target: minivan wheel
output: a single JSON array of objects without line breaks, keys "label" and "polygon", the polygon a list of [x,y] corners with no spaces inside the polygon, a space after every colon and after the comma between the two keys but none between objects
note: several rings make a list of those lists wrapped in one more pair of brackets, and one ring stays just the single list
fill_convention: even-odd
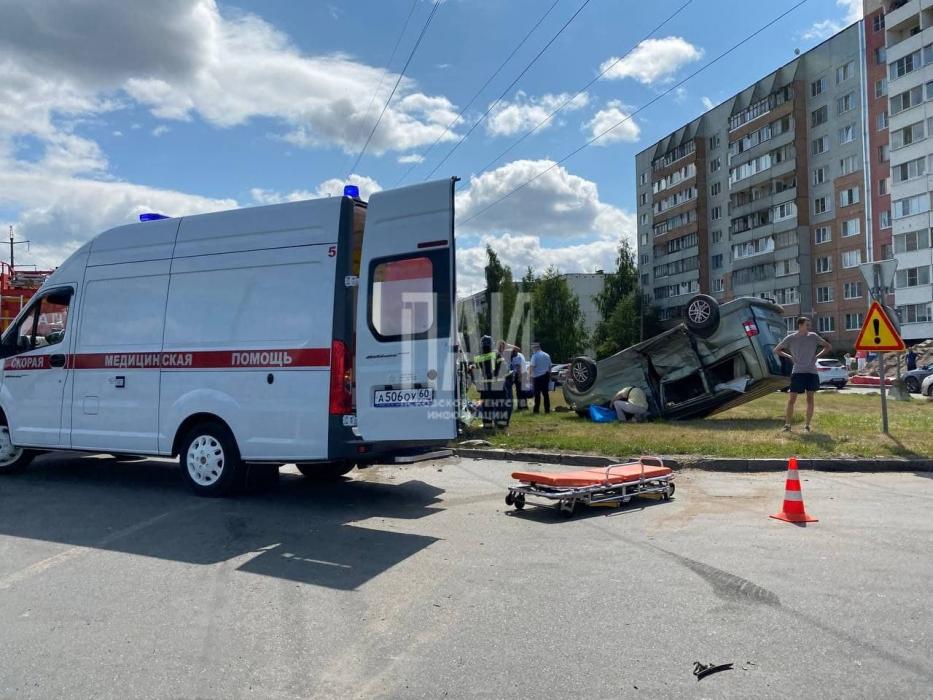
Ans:
[{"label": "minivan wheel", "polygon": [[243,471],[243,466],[237,446],[229,430],[221,423],[207,422],[194,427],[187,435],[182,444],[179,459],[183,475],[191,488],[198,496],[219,497],[232,493],[238,487]]},{"label": "minivan wheel", "polygon": [[910,376],[905,379],[906,387],[909,393],[920,393],[921,388],[919,380],[916,377]]},{"label": "minivan wheel", "polygon": [[335,462],[323,462],[295,464],[302,475],[308,479],[314,481],[322,482],[327,481],[334,481],[347,474],[355,467],[354,463],[345,461],[339,461]]},{"label": "minivan wheel", "polygon": [[706,294],[700,294],[693,297],[686,306],[684,313],[684,322],[688,329],[695,334],[705,338],[711,336],[718,328],[720,317],[719,305],[716,299]]},{"label": "minivan wheel", "polygon": [[572,361],[569,374],[574,386],[578,392],[582,393],[588,391],[595,384],[597,372],[596,365],[589,357],[577,357]]},{"label": "minivan wheel", "polygon": [[12,443],[8,425],[0,425],[0,474],[9,474],[23,471],[31,462],[35,458],[36,453],[32,451],[16,447]]}]

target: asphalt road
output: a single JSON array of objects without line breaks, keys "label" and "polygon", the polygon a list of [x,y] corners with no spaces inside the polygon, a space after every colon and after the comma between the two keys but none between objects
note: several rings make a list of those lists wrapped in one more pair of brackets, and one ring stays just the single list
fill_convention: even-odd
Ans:
[{"label": "asphalt road", "polygon": [[[804,473],[803,496],[820,522],[803,528],[768,519],[783,496],[783,474],[680,473],[676,500],[589,511],[568,521],[547,510],[507,511],[502,500],[513,464],[468,460],[367,470],[337,484],[315,487],[294,473],[284,474],[277,491],[229,500],[202,500],[188,494],[173,465],[158,460],[120,465],[108,458],[43,457],[24,475],[0,479],[0,698],[438,698],[442,697],[655,698],[927,698],[933,685],[933,620],[929,604],[933,573],[933,481],[928,475]],[[694,661],[736,664],[734,669],[697,681],[691,673]]]}]

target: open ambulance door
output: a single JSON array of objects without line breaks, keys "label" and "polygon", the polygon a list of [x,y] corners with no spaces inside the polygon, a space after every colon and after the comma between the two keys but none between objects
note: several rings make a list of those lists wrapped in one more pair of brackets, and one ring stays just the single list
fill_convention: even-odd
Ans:
[{"label": "open ambulance door", "polygon": [[356,317],[355,374],[357,426],[362,439],[368,441],[442,441],[457,437],[454,218],[454,178],[373,194],[368,204],[363,238]]}]

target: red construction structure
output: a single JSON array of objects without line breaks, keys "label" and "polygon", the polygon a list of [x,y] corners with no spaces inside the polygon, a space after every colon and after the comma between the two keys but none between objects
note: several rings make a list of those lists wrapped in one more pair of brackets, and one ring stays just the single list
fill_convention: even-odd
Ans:
[{"label": "red construction structure", "polygon": [[53,270],[26,270],[18,269],[5,262],[0,261],[0,331],[5,330],[15,318],[24,305],[29,301],[47,277],[51,274]]}]

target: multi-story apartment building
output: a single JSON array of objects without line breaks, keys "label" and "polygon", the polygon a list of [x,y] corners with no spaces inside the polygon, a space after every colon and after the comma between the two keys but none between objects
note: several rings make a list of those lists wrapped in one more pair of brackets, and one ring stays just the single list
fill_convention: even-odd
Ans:
[{"label": "multi-story apartment building", "polygon": [[[871,173],[869,151],[874,146],[879,106],[868,101],[866,33],[862,22],[857,22],[636,155],[638,248],[641,283],[665,319],[678,320],[692,293],[706,292],[723,301],[748,294],[772,299],[784,306],[789,329],[798,315],[812,316],[816,329],[843,347],[853,345],[869,302],[859,265],[874,258],[880,244],[873,240],[873,197],[885,172]],[[887,159],[887,151],[878,150],[879,159]]]},{"label": "multi-story apartment building", "polygon": [[933,0],[897,0],[885,2],[865,2],[866,34],[876,33],[884,39],[889,107],[891,230],[894,257],[898,260],[895,287],[895,303],[900,317],[902,334],[908,341],[933,337],[933,289],[931,274],[933,264],[931,194],[933,190]]}]

